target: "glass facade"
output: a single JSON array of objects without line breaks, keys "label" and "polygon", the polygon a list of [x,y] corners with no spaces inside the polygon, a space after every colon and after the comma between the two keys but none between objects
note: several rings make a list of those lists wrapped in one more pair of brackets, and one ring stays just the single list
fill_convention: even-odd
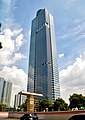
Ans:
[{"label": "glass facade", "polygon": [[39,11],[38,9],[35,19],[34,18],[32,22],[31,33],[30,49],[29,60],[29,65],[28,78],[27,91],[29,92],[42,93],[44,98],[48,98],[49,100],[54,101],[55,99],[60,97],[60,90],[59,77],[58,73],[57,58],[56,44],[54,28],[54,24],[53,17],[52,15],[48,13],[47,9],[40,9]]},{"label": "glass facade", "polygon": [[9,107],[10,107],[11,94],[12,90],[12,83],[8,81],[3,78],[0,77],[0,87],[1,85],[0,90],[0,103],[6,104],[8,108]]},{"label": "glass facade", "polygon": [[17,109],[18,107],[19,106],[23,104],[24,102],[25,104],[25,101],[27,97],[28,96],[18,94],[16,96],[15,94],[14,104],[14,108]]}]

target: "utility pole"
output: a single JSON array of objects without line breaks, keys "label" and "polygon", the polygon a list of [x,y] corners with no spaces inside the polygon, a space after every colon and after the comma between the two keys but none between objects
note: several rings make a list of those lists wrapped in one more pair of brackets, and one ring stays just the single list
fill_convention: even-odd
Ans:
[{"label": "utility pole", "polygon": [[[2,43],[0,41],[0,50],[2,47]],[[0,24],[0,34],[1,32],[1,22]]]}]

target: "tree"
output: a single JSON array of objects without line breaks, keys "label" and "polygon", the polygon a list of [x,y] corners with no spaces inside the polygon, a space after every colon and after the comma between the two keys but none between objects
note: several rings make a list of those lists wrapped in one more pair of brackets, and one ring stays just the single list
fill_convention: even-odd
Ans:
[{"label": "tree", "polygon": [[3,112],[6,110],[6,104],[4,104],[0,103],[0,111]]},{"label": "tree", "polygon": [[1,31],[1,22],[0,24],[0,33]]},{"label": "tree", "polygon": [[27,111],[27,98],[25,101],[25,103],[24,103],[17,108],[20,108],[20,110],[25,111]]},{"label": "tree", "polygon": [[85,95],[83,98],[83,106],[85,109]]},{"label": "tree", "polygon": [[[0,50],[2,47],[2,43],[0,41]],[[0,33],[1,31],[1,22],[0,24]]]},{"label": "tree", "polygon": [[69,99],[70,103],[70,106],[69,104],[70,109],[78,107],[76,108],[80,109],[80,108],[85,106],[85,97],[82,96],[82,94],[75,94],[75,92],[72,96],[71,94]]},{"label": "tree", "polygon": [[0,50],[2,47],[2,43],[0,41]]},{"label": "tree", "polygon": [[43,111],[46,110],[47,107],[48,111],[52,111],[52,106],[53,106],[51,101],[47,99],[43,99],[45,100],[39,100],[39,111]]},{"label": "tree", "polygon": [[53,107],[54,111],[63,111],[68,110],[68,104],[61,98],[59,98],[55,100],[54,103]]},{"label": "tree", "polygon": [[1,22],[0,24],[0,29],[1,27]]}]

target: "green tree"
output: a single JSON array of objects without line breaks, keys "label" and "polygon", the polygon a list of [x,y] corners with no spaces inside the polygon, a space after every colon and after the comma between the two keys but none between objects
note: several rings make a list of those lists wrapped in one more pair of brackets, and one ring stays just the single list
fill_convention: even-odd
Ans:
[{"label": "green tree", "polygon": [[2,47],[2,43],[0,41],[0,50]]},{"label": "green tree", "polygon": [[0,29],[1,27],[1,21],[0,23]]},{"label": "green tree", "polygon": [[25,103],[24,103],[17,108],[20,108],[21,111],[27,111],[27,98],[25,101]]},{"label": "green tree", "polygon": [[85,109],[85,95],[83,98],[83,106]]},{"label": "green tree", "polygon": [[70,109],[78,107],[76,108],[80,109],[80,108],[85,106],[85,97],[83,96],[81,95],[83,94],[76,94],[74,92],[72,96],[71,94],[69,99],[70,105],[69,104]]},{"label": "green tree", "polygon": [[[0,50],[2,47],[2,43],[0,41]],[[0,33],[1,31],[1,22],[0,24]]]},{"label": "green tree", "polygon": [[51,101],[47,99],[43,99],[45,100],[39,100],[39,111],[43,111],[47,109],[45,108],[48,108],[48,111],[52,111],[53,106]]},{"label": "green tree", "polygon": [[4,104],[0,103],[0,111],[3,112],[6,110],[6,104]]},{"label": "green tree", "polygon": [[55,100],[54,103],[53,107],[54,111],[63,111],[68,110],[68,104],[61,98],[59,98]]},{"label": "green tree", "polygon": [[0,24],[0,33],[1,31],[1,22]]}]

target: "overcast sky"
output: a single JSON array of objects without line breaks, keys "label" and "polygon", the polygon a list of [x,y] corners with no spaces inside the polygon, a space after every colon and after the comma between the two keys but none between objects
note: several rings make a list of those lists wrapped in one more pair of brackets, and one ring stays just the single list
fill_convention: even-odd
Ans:
[{"label": "overcast sky", "polygon": [[2,24],[2,32],[0,36],[0,40],[2,43],[3,47],[0,51],[0,77],[4,77],[13,82],[13,87],[12,96],[17,93],[21,90],[25,90],[26,92],[27,84],[27,74],[28,70],[29,50],[30,37],[31,23],[32,19],[35,17],[37,10],[43,8],[47,8],[50,13],[54,16],[56,38],[57,46],[58,64],[60,80],[61,96],[67,103],[68,101],[69,95],[73,94],[74,93],[80,93],[84,95],[85,95],[85,43],[85,0],[35,0],[0,0],[0,21]]}]

